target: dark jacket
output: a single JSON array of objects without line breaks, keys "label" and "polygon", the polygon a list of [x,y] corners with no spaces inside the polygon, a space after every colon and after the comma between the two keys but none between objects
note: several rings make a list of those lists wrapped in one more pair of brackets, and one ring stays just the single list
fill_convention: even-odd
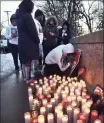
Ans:
[{"label": "dark jacket", "polygon": [[58,42],[57,42],[59,46],[62,42],[62,44],[68,44],[69,42],[70,37],[71,39],[70,35],[70,31],[68,30],[66,30],[64,35],[62,36],[63,31],[62,33],[63,30],[62,27],[59,31],[58,40]]},{"label": "dark jacket", "polygon": [[[55,20],[55,18],[51,17],[47,20],[46,25],[44,29],[44,38],[46,38],[46,40],[44,40],[43,44],[45,45],[43,46],[49,47],[53,47],[57,45],[57,38],[58,34],[57,25],[57,20]],[[55,25],[50,25],[49,21],[52,19],[54,19],[55,22]],[[55,36],[51,36],[50,33],[50,32],[55,34],[53,35]]]},{"label": "dark jacket", "polygon": [[16,13],[17,21],[17,25],[19,37],[18,45],[19,47],[19,55],[21,62],[25,64],[27,62],[31,60],[34,60],[39,58],[39,40],[38,35],[35,24],[33,20],[32,15],[29,13],[27,13],[18,9],[17,9]]}]

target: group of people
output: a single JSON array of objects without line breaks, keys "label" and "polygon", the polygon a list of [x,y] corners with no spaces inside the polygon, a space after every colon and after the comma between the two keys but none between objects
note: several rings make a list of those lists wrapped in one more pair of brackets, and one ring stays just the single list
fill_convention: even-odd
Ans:
[{"label": "group of people", "polygon": [[[46,20],[45,21],[45,16],[43,12],[41,10],[37,9],[35,13],[32,16],[32,12],[34,7],[34,3],[30,0],[23,0],[18,7],[15,14],[12,15],[10,19],[11,23],[6,29],[6,33],[5,35],[6,37],[9,41],[9,48],[12,54],[15,66],[16,71],[19,71],[18,58],[18,52],[23,75],[25,81],[28,83],[31,78],[31,74],[32,72],[34,76],[35,75],[35,71],[40,68],[39,67],[44,65],[44,71],[42,68],[42,72],[43,74],[43,70],[46,75],[55,74],[55,73],[61,75],[66,71],[73,62],[75,57],[75,53],[73,45],[69,43],[69,39],[71,38],[69,31],[69,24],[66,20],[63,24],[61,29],[59,31],[57,28],[58,23],[55,17],[50,17]],[[81,53],[80,49],[78,52],[78,57],[77,61],[78,61]]]}]

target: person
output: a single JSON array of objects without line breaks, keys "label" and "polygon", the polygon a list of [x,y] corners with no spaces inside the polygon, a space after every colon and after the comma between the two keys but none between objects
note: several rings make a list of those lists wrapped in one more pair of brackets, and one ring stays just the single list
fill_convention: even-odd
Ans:
[{"label": "person", "polygon": [[35,19],[37,20],[34,20],[37,26],[38,33],[39,39],[40,37],[40,42],[39,47],[40,51],[39,62],[40,69],[42,65],[42,63],[43,59],[42,61],[43,57],[43,45],[42,47],[43,39],[43,31],[45,23],[45,17],[43,12],[39,9],[38,8],[35,12]]},{"label": "person", "polygon": [[24,81],[25,79],[27,84],[31,78],[31,64],[32,60],[37,60],[39,57],[39,45],[40,41],[39,39],[37,30],[31,13],[32,13],[34,7],[34,3],[30,0],[23,0],[20,4],[17,10],[16,9],[17,25],[19,37],[19,57],[22,63],[22,68],[24,79]]},{"label": "person", "polygon": [[69,42],[70,37],[71,39],[70,31],[70,27],[68,21],[65,21],[63,24],[61,29],[59,29],[59,34],[58,38],[57,45],[64,44],[68,44]]},{"label": "person", "polygon": [[15,67],[15,69],[18,73],[19,69],[18,60],[18,32],[16,22],[16,15],[14,14],[10,17],[10,22],[12,23],[8,25],[6,29],[5,36],[8,41],[9,41],[8,44],[9,51],[11,52],[13,59]]},{"label": "person", "polygon": [[67,75],[71,76],[72,73],[77,65],[78,65],[81,53],[81,50],[78,50],[77,53],[74,49],[73,45],[70,43],[66,45],[62,45],[58,46],[48,53],[48,54],[45,59],[44,74],[47,76],[55,74],[60,75],[60,76],[64,75],[68,76]]},{"label": "person", "polygon": [[45,60],[46,55],[53,49],[57,46],[57,38],[58,34],[57,25],[57,21],[55,17],[51,17],[47,19],[46,24],[44,30],[44,37],[43,46],[44,58]]}]

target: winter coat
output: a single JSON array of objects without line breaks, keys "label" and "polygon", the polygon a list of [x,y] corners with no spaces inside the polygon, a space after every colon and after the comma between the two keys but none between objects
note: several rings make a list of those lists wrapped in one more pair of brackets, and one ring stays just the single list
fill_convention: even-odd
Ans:
[{"label": "winter coat", "polygon": [[34,60],[39,58],[39,41],[40,43],[37,31],[36,26],[32,17],[31,13],[27,13],[18,9],[17,9],[16,13],[17,21],[17,25],[19,38],[18,41],[19,51],[19,55],[21,62],[25,64],[26,63],[29,61]]},{"label": "winter coat", "polygon": [[[45,47],[55,47],[57,44],[57,38],[58,34],[57,25],[57,21],[54,17],[50,17],[47,21],[44,29],[44,38],[45,38],[44,42],[43,42]],[[50,23],[49,23],[51,19],[54,19],[55,25],[50,25]],[[50,33],[50,32],[55,34],[53,35],[55,36],[51,36]]]}]

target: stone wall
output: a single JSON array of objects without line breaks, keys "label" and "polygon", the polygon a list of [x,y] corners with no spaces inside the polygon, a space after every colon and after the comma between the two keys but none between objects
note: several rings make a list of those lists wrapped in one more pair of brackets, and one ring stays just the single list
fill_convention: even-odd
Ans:
[{"label": "stone wall", "polygon": [[89,84],[93,85],[93,88],[96,84],[100,84],[103,88],[104,86],[104,40],[103,35],[104,37],[104,31],[97,31],[99,32],[90,33],[90,34],[75,38],[71,39],[71,41],[70,41],[75,47],[80,49],[82,50],[81,65],[84,65],[87,69],[85,76],[85,78]]}]

